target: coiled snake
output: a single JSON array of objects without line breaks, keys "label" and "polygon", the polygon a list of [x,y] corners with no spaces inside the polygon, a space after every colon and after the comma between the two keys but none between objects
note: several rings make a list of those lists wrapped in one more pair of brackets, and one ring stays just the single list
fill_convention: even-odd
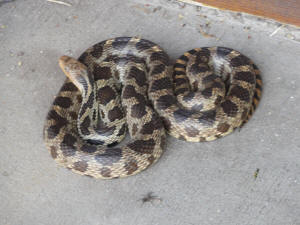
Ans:
[{"label": "coiled snake", "polygon": [[[147,40],[131,37],[120,37],[101,42],[88,49],[76,60],[67,56],[60,57],[60,66],[68,77],[56,97],[47,116],[44,128],[44,140],[53,158],[59,163],[77,173],[98,178],[111,178],[124,177],[138,173],[153,164],[162,154],[166,136],[165,128],[171,136],[191,142],[210,141],[228,134],[245,123],[250,118],[260,99],[262,83],[259,71],[249,58],[234,50],[222,47],[198,48],[185,53],[176,62],[173,69],[170,64],[168,55],[157,45]],[[132,140],[122,147],[113,147],[124,138],[127,128]]]}]

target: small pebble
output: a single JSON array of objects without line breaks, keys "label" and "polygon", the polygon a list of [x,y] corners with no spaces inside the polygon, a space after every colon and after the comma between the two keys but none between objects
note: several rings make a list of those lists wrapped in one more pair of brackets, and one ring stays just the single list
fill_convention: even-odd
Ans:
[{"label": "small pebble", "polygon": [[295,36],[289,33],[285,36],[288,38],[292,40],[296,39],[295,38]]},{"label": "small pebble", "polygon": [[23,51],[19,51],[21,52],[17,53],[17,56],[23,56],[25,53]]},{"label": "small pebble", "polygon": [[8,172],[7,171],[3,171],[2,174],[4,176],[9,176]]}]

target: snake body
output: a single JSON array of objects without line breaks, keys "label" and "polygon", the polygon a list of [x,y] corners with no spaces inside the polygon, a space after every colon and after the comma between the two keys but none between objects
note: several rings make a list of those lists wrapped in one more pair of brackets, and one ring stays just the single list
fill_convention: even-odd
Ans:
[{"label": "snake body", "polygon": [[[183,140],[195,142],[213,140],[228,134],[248,121],[258,104],[261,94],[262,83],[258,68],[254,65],[250,59],[235,50],[219,47],[193,49],[180,57],[176,62],[173,69],[166,54],[161,47],[147,40],[134,37],[120,37],[101,42],[89,48],[76,60],[66,56],[61,57],[60,66],[68,77],[54,100],[47,117],[44,129],[44,140],[53,158],[60,164],[79,174],[105,179],[130,176],[145,169],[155,162],[162,154],[166,136],[165,128],[170,135]],[[132,140],[122,147],[113,147],[124,138],[127,128]]]}]

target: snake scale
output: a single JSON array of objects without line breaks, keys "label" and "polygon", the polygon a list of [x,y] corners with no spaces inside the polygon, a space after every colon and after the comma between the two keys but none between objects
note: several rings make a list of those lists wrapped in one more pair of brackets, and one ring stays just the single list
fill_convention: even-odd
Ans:
[{"label": "snake scale", "polygon": [[[249,58],[234,50],[222,47],[213,47],[197,48],[184,53],[172,66],[167,55],[162,48],[150,41],[134,37],[120,37],[101,42],[87,49],[77,60],[67,56],[61,56],[59,63],[67,78],[54,100],[47,117],[44,128],[44,140],[53,158],[60,164],[79,174],[93,177],[106,179],[124,177],[135,174],[145,169],[158,160],[162,153],[166,138],[166,131],[171,135],[182,140],[194,142],[210,141],[228,134],[248,121],[256,108],[261,97],[262,83],[261,77],[258,69]],[[122,147],[116,146],[124,137],[128,129],[131,140]]]}]

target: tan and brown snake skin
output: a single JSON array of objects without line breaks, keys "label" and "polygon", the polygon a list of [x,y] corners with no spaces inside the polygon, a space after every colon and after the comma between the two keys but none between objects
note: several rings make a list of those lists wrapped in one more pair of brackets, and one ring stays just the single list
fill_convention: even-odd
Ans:
[{"label": "tan and brown snake skin", "polygon": [[[76,60],[66,56],[60,57],[60,66],[68,77],[56,97],[47,116],[44,128],[44,140],[53,158],[60,164],[79,174],[106,179],[129,176],[137,173],[145,169],[155,162],[162,154],[166,136],[165,128],[170,135],[183,140],[195,142],[213,140],[228,134],[248,121],[256,108],[261,97],[262,83],[258,68],[252,63],[250,59],[238,52],[229,48],[217,47],[193,49],[181,56],[172,68],[168,56],[161,47],[147,40],[134,37],[120,37],[101,42],[88,49]],[[124,138],[127,128],[131,137],[131,141],[122,147],[113,147]]]}]

